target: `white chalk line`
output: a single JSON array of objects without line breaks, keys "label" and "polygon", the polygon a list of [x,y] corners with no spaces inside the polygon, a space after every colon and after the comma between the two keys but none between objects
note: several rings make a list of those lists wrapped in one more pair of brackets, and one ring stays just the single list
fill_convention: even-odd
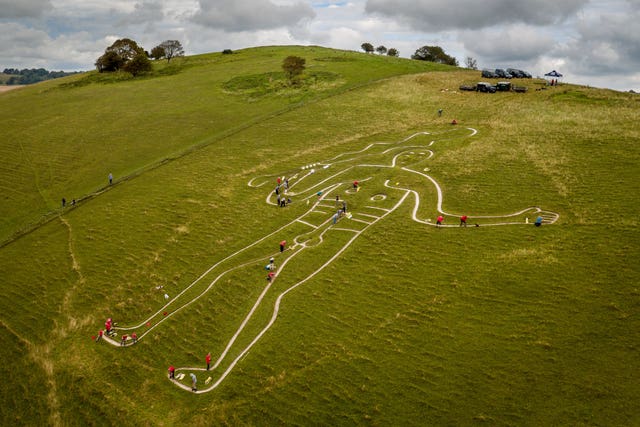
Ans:
[{"label": "white chalk line", "polygon": [[[404,195],[390,210],[376,206],[365,206],[365,208],[384,211],[381,217],[361,213],[357,214],[373,218],[372,222],[351,218],[351,220],[367,225],[361,230],[334,226],[329,226],[321,232],[312,246],[322,243],[325,232],[329,230],[351,232],[355,235],[324,264],[304,279],[282,292],[276,300],[271,320],[254,339],[231,363],[219,378],[209,387],[198,391],[199,393],[213,390],[223,381],[235,366],[249,351],[275,322],[278,314],[281,300],[286,294],[309,280],[330,264],[348,248],[352,242],[370,227],[398,208],[411,193],[416,199],[412,213],[412,220],[429,225],[434,225],[417,217],[421,197],[417,192],[408,188],[389,185],[389,179],[383,184],[389,188],[404,191]],[[321,189],[322,195],[307,212],[282,227],[219,261],[213,265],[168,303],[140,324],[129,328],[117,327],[113,329],[130,330],[139,328],[156,317],[174,303],[181,296],[220,265],[297,222],[307,225],[316,230],[328,224],[332,220],[331,216],[318,227],[302,220],[306,215],[322,212],[316,210],[317,206],[334,208],[333,206],[319,205],[330,192],[345,184],[340,182]],[[297,250],[283,262],[273,278],[264,289],[214,365],[214,370],[222,362],[270,288],[281,270],[290,260],[311,245],[297,240],[304,234],[293,239]],[[207,288],[196,297],[161,319],[138,338],[139,340],[169,317],[197,300],[207,293],[218,280],[229,272],[262,261],[262,257],[222,271]],[[554,223],[560,216],[556,213],[542,210],[536,206],[512,214],[492,216],[471,216],[467,218],[506,218],[520,215],[530,210],[541,213],[549,223]],[[356,167],[396,167],[399,156],[416,154],[408,151],[413,148],[424,150],[425,146],[414,146],[410,147],[392,147],[384,151],[383,154],[399,149],[405,150],[393,157],[390,165],[377,165],[360,164]],[[424,177],[434,184],[438,195],[437,211],[443,215],[460,216],[442,211],[442,191],[439,185],[431,176],[402,166],[401,169]],[[302,192],[312,191],[316,192],[320,186],[354,168],[350,166],[309,187]],[[388,145],[400,143],[373,143],[358,152],[344,153],[333,158],[338,159],[343,156],[362,153],[377,145]],[[289,186],[289,190],[314,173],[311,171]],[[405,142],[419,135],[429,135],[429,132],[420,132],[409,136],[400,142]],[[252,178],[247,185],[251,187],[260,187],[266,184],[267,180],[257,185],[253,183],[257,178]],[[185,370],[204,371],[204,367],[177,368],[176,370]],[[106,341],[115,346],[122,346],[117,341],[105,336]],[[187,386],[174,380],[175,384],[187,390],[192,390]],[[274,192],[270,192],[266,200],[268,204],[276,204],[269,201]],[[434,154],[432,150],[425,150],[421,155],[428,152],[430,159]],[[471,131],[470,137],[478,132],[472,128],[465,128]],[[523,224],[513,223],[483,224],[492,225]],[[306,199],[315,198],[318,194],[311,194]],[[432,146],[435,141],[431,141],[427,146]],[[325,164],[325,169],[333,164]],[[296,195],[290,191],[287,195]],[[373,179],[369,176],[366,180]]]},{"label": "white chalk line", "polygon": [[[483,215],[473,216],[469,215],[467,219],[487,219],[506,218],[519,216],[529,211],[533,213],[540,213],[544,212],[552,216],[547,222],[549,225],[555,223],[559,217],[559,214],[553,212],[545,211],[538,207],[528,207],[520,211],[511,214],[493,215]],[[430,176],[422,172],[413,170],[405,167],[400,169],[417,174],[426,178],[435,186],[437,194],[437,199],[436,208],[437,212],[443,215],[459,218],[462,214],[454,214],[446,212],[442,209],[443,197],[443,193],[441,188],[437,181]],[[402,187],[395,187],[388,184],[388,180],[384,185],[390,188],[403,189],[411,192],[415,195],[416,201],[412,214],[412,219],[417,222],[433,226],[437,226],[436,224],[425,220],[421,220],[417,218],[417,212],[419,208],[420,200],[419,194],[413,190]],[[483,224],[483,226],[498,226],[520,224],[524,223],[520,221],[518,222],[504,222]],[[439,227],[453,227],[456,225],[445,225],[443,224]]]},{"label": "white chalk line", "polygon": [[[305,279],[287,290],[281,294],[276,301],[276,308],[271,320],[267,326],[231,364],[219,379],[210,387],[197,392],[204,392],[209,391],[217,387],[231,371],[238,361],[242,359],[250,349],[274,323],[279,309],[280,301],[285,294],[305,282],[323,269],[336,258],[362,233],[378,221],[393,211],[404,202],[410,193],[407,189],[403,196],[392,209],[381,209],[385,212],[382,216],[377,218],[371,215],[368,215],[375,218],[372,222],[363,221],[352,217],[352,220],[363,223],[366,225],[361,231],[340,228],[340,230],[347,231],[351,231],[355,233],[353,238],[325,264]],[[316,188],[331,179],[351,169],[352,166],[342,171],[333,175],[314,186],[310,187],[310,189]],[[253,313],[253,309],[239,329],[232,340],[235,341],[235,337],[237,337],[242,329]],[[233,342],[230,342],[222,356],[218,360],[215,367],[222,361],[228,350],[231,346]],[[403,140],[406,141],[418,135],[427,134],[425,133],[417,133]],[[318,201],[314,207],[321,206],[320,202],[324,199],[325,193]],[[327,193],[338,187],[337,185],[330,187]],[[392,161],[394,167],[396,160],[399,155],[396,155]],[[320,240],[322,240],[324,234],[329,228],[320,234]],[[191,368],[179,368],[183,370],[188,370]],[[302,177],[304,178],[310,175],[310,173]],[[253,307],[257,308],[259,302]],[[259,300],[262,301],[262,294]],[[301,218],[309,213],[309,212],[301,217]],[[430,152],[431,156],[434,153]],[[302,220],[298,219],[299,223]],[[381,165],[374,165],[378,167]],[[385,184],[387,186],[388,180]],[[432,141],[430,145],[434,143]],[[180,385],[186,388],[186,386]]]},{"label": "white chalk line", "polygon": [[[320,267],[304,279],[293,285],[278,295],[276,300],[270,321],[249,344],[231,363],[218,379],[210,386],[204,389],[197,390],[196,393],[203,393],[208,392],[214,389],[226,378],[236,365],[263,336],[272,326],[277,318],[280,308],[281,301],[285,295],[306,282],[318,274],[339,257],[361,234],[378,221],[382,219],[401,205],[409,194],[407,191],[397,204],[391,209],[377,220],[373,222],[360,231],[352,230],[355,234],[350,240],[327,261]],[[178,368],[175,370],[203,370],[203,368]],[[191,390],[190,388],[180,383],[180,387]],[[332,229],[328,227],[322,234]]]}]

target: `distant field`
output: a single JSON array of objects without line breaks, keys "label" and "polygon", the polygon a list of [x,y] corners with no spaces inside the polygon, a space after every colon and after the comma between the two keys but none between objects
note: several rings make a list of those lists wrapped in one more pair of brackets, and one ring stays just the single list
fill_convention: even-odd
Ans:
[{"label": "distant field", "polygon": [[[0,138],[3,218],[0,260],[4,299],[0,300],[0,342],[4,379],[0,425],[275,425],[638,425],[640,417],[637,407],[640,329],[638,198],[640,181],[637,116],[640,100],[631,94],[566,85],[525,93],[480,94],[456,91],[460,83],[474,80],[477,72],[400,59],[313,47],[269,47],[187,58],[172,69],[159,64],[156,77],[132,80],[92,75],[45,83],[0,96],[6,130]],[[343,219],[334,228],[365,230],[336,259],[310,278],[356,232],[340,230],[307,236],[310,247],[288,261],[229,354],[235,358],[268,321],[278,292],[306,280],[283,298],[276,321],[215,390],[199,395],[175,387],[166,377],[168,367],[202,367],[208,351],[217,359],[267,284],[265,266],[271,253],[283,264],[279,244],[332,219],[329,206],[290,226],[316,202],[315,190],[340,181],[334,192],[346,200],[355,218],[375,224]],[[411,218],[436,219],[437,189],[429,180],[402,167],[428,174],[442,187],[443,210],[477,217],[508,214],[532,205],[559,214],[558,222],[538,228],[528,225],[490,226],[490,219],[476,219],[480,226],[437,228]],[[150,318],[154,329],[136,345],[121,348],[91,341],[109,316],[123,327]],[[307,79],[297,88],[280,81],[280,63],[289,53],[307,58]],[[268,203],[277,176],[310,190],[282,209]],[[181,311],[163,307],[205,273],[205,278],[180,298],[192,299],[212,283],[219,270],[204,273],[218,262],[226,273],[200,298]],[[275,231],[273,235],[249,249],[242,263],[226,258]],[[418,132],[429,132],[396,152],[392,145]],[[197,371],[199,387],[221,370]],[[60,197],[79,199],[76,207],[60,209]],[[420,195],[419,209],[412,194],[400,203],[404,187]],[[367,145],[388,143],[368,157]],[[353,180],[360,180],[360,192],[346,192]],[[114,173],[115,185],[107,185],[108,172]],[[457,224],[456,216],[445,218],[445,225]],[[339,160],[363,155],[352,163]]]}]

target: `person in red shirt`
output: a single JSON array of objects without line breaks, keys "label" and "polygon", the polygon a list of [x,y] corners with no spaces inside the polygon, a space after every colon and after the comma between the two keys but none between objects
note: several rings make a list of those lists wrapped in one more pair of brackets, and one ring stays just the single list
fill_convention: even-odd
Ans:
[{"label": "person in red shirt", "polygon": [[135,332],[131,334],[132,342],[133,344],[137,343],[137,335]]},{"label": "person in red shirt", "polygon": [[98,335],[96,339],[96,342],[100,341],[100,340],[103,336],[103,331],[104,330],[100,329]]},{"label": "person in red shirt", "polygon": [[126,334],[123,334],[121,338],[121,346],[125,346],[126,342],[127,336]]},{"label": "person in red shirt", "polygon": [[285,249],[286,241],[284,240],[280,242],[280,252],[283,252]]},{"label": "person in red shirt", "polygon": [[442,225],[442,223],[444,219],[442,215],[441,215],[437,217],[437,220],[436,225],[438,226]]},{"label": "person in red shirt", "polygon": [[465,227],[467,226],[467,222],[466,222],[468,217],[466,216],[468,215],[462,215],[460,218],[460,226],[464,226]]},{"label": "person in red shirt", "polygon": [[173,365],[170,365],[168,369],[169,377],[169,379],[175,379],[175,369]]},{"label": "person in red shirt", "polygon": [[111,318],[108,318],[105,323],[105,326],[106,334],[109,335],[111,334],[111,330],[112,324]]},{"label": "person in red shirt", "polygon": [[353,188],[356,189],[358,188],[358,184],[359,184],[357,180],[353,182]]},{"label": "person in red shirt", "polygon": [[211,355],[212,354],[208,353],[205,358],[206,364],[206,370],[208,371],[210,369]]}]

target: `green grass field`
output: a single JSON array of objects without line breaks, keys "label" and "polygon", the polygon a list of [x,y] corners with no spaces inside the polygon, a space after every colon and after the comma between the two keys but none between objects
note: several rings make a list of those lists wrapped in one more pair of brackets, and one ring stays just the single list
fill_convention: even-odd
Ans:
[{"label": "green grass field", "polygon": [[[0,425],[571,425],[639,425],[640,276],[638,223],[640,160],[637,95],[569,85],[537,90],[540,82],[530,80],[527,94],[457,92],[459,84],[476,80],[478,72],[409,60],[312,47],[267,47],[242,50],[230,55],[208,54],[156,65],[154,75],[138,79],[89,73],[0,94],[3,128],[0,138],[2,192],[0,338],[3,379]],[[437,228],[413,221],[411,198],[360,235],[335,261],[283,298],[277,320],[216,389],[200,395],[184,391],[167,380],[167,367],[203,366],[207,351],[216,360],[266,284],[263,253],[278,253],[278,242],[303,232],[304,224],[296,224],[242,254],[243,260],[259,260],[226,274],[202,298],[171,316],[132,347],[120,348],[91,341],[109,316],[120,325],[133,325],[163,309],[165,292],[173,298],[217,262],[294,220],[309,208],[301,199],[282,209],[264,203],[276,176],[301,174],[301,167],[362,149],[374,142],[397,142],[416,132],[444,133],[469,126],[478,135],[438,140],[431,148],[433,157],[415,162],[441,184],[444,210],[472,215],[502,215],[535,205],[560,214],[558,222],[538,228],[528,225]],[[365,210],[371,196],[385,194],[388,206],[399,200],[399,194],[384,186],[385,179],[420,193],[420,218],[436,218],[434,186],[399,169],[395,168],[355,168],[344,174],[344,181],[368,177],[357,194],[344,194],[354,215]],[[234,357],[266,323],[277,293],[309,276],[345,243],[347,234],[333,233],[323,242],[290,260],[231,351]],[[283,83],[280,64],[288,54],[306,58],[304,82],[294,88]],[[217,269],[183,295],[194,298],[215,276]],[[315,184],[332,172],[334,166],[307,179]],[[263,188],[246,185],[260,175],[268,182]],[[79,200],[75,207],[60,208],[60,198]],[[203,389],[207,374],[200,372],[197,380]],[[219,269],[232,268],[236,259],[229,259]],[[107,186],[108,173],[114,173],[115,185]]]}]

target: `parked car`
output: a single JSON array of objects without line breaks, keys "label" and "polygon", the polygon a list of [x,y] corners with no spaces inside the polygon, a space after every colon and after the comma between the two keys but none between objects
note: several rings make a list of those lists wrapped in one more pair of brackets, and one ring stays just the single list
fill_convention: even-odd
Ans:
[{"label": "parked car", "polygon": [[464,91],[476,91],[476,87],[477,86],[473,85],[464,84],[459,87],[459,90]]},{"label": "parked car", "polygon": [[505,70],[510,73],[513,77],[520,78],[532,78],[531,74],[523,70],[517,69],[509,68]]},{"label": "parked car", "polygon": [[524,74],[522,70],[511,68],[507,68],[506,71],[507,72],[513,76],[515,78],[524,78]]},{"label": "parked car", "polygon": [[499,91],[510,91],[511,89],[511,83],[509,82],[498,82],[496,85],[496,90]]},{"label": "parked car", "polygon": [[496,78],[498,77],[492,70],[484,69],[482,71],[482,77],[485,78]]},{"label": "parked car", "polygon": [[505,78],[509,79],[512,78],[512,75],[503,69],[495,69],[494,73],[499,77],[501,78]]},{"label": "parked car", "polygon": [[489,93],[495,93],[496,91],[496,87],[486,82],[478,82],[476,86],[476,90],[480,92]]}]

